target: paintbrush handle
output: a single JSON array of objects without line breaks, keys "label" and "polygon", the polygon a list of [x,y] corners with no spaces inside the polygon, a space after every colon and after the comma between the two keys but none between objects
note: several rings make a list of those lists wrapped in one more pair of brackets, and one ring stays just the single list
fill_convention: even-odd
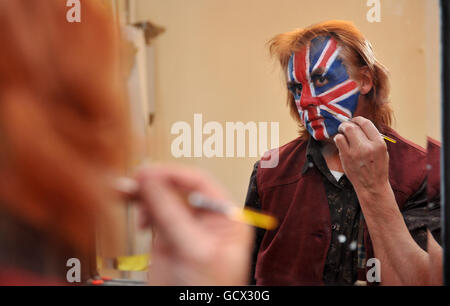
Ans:
[{"label": "paintbrush handle", "polygon": [[192,192],[194,193],[189,194],[188,199],[189,204],[194,207],[204,209],[222,214],[233,220],[245,223],[250,225],[268,230],[272,230],[276,228],[278,224],[277,219],[273,217],[254,210],[246,209],[242,209],[233,205],[212,199],[209,198],[202,194],[197,192]]},{"label": "paintbrush handle", "polygon": [[[240,208],[229,203],[224,203],[223,201],[212,199],[198,192],[191,192],[187,198],[187,202],[193,207],[203,209],[222,214],[233,220],[242,222],[250,225],[268,230],[275,229],[278,223],[276,218],[253,210]],[[127,177],[117,177],[113,183],[113,188],[117,191],[128,196],[132,196],[137,194],[139,190],[139,186],[135,180]]]},{"label": "paintbrush handle", "polygon": [[380,136],[384,138],[386,140],[393,143],[396,143],[397,141],[391,138],[380,133]]}]

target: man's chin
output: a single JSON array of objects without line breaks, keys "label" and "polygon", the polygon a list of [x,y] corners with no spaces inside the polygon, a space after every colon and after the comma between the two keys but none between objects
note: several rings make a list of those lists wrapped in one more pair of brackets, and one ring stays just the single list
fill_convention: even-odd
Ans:
[{"label": "man's chin", "polygon": [[320,142],[329,140],[330,139],[324,136],[320,137],[310,135],[315,139],[315,140]]}]

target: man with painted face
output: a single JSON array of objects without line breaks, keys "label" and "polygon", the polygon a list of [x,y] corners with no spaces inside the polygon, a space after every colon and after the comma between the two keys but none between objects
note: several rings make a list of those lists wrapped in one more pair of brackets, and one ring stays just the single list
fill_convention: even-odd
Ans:
[{"label": "man with painted face", "polygon": [[[348,285],[368,283],[400,284],[416,284],[427,283],[425,274],[410,276],[400,275],[391,254],[406,245],[417,244],[426,250],[427,226],[439,241],[440,227],[440,205],[434,205],[431,209],[427,204],[426,163],[426,151],[402,137],[391,128],[392,112],[388,102],[389,84],[387,69],[375,58],[371,45],[352,23],[341,21],[330,21],[275,36],[270,43],[271,53],[278,58],[286,76],[289,108],[300,129],[300,137],[277,149],[278,165],[273,168],[265,168],[264,163],[256,162],[251,177],[245,206],[265,211],[279,218],[280,226],[274,231],[258,230],[254,247],[252,281],[258,285]],[[381,275],[372,273],[375,261],[371,258],[378,259]],[[269,151],[262,160],[271,159],[275,152]],[[394,141],[386,142],[381,133]]]}]

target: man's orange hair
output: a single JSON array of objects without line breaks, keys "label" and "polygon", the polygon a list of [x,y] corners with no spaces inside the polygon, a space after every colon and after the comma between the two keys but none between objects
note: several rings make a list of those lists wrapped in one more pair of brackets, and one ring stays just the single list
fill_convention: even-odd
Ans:
[{"label": "man's orange hair", "polygon": [[[298,51],[308,44],[311,40],[318,36],[330,36],[335,38],[340,44],[342,48],[341,56],[346,64],[350,75],[357,80],[359,79],[359,68],[363,67],[367,67],[373,81],[373,88],[366,96],[369,103],[368,108],[371,115],[370,118],[379,129],[385,126],[390,126],[392,122],[393,114],[392,110],[389,105],[389,78],[387,69],[376,59],[375,55],[370,43],[356,27],[350,22],[344,21],[332,20],[313,25],[306,28],[296,30],[278,35],[269,41],[270,54],[278,59],[283,70],[286,71],[291,54]],[[309,137],[308,133],[300,120],[297,108],[292,94],[287,89],[288,103],[292,117],[298,122],[300,135],[305,139]]]}]

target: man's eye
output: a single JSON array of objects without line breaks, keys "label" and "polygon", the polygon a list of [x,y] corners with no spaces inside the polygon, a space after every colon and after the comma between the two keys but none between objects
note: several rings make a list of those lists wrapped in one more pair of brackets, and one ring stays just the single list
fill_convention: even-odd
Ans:
[{"label": "man's eye", "polygon": [[313,77],[312,81],[313,81],[314,86],[319,87],[326,86],[324,85],[328,84],[328,79],[324,76],[316,76],[318,77]]},{"label": "man's eye", "polygon": [[298,83],[300,84],[290,84],[288,88],[289,88],[289,89],[294,95],[299,96],[301,95],[302,91],[302,84]]}]

